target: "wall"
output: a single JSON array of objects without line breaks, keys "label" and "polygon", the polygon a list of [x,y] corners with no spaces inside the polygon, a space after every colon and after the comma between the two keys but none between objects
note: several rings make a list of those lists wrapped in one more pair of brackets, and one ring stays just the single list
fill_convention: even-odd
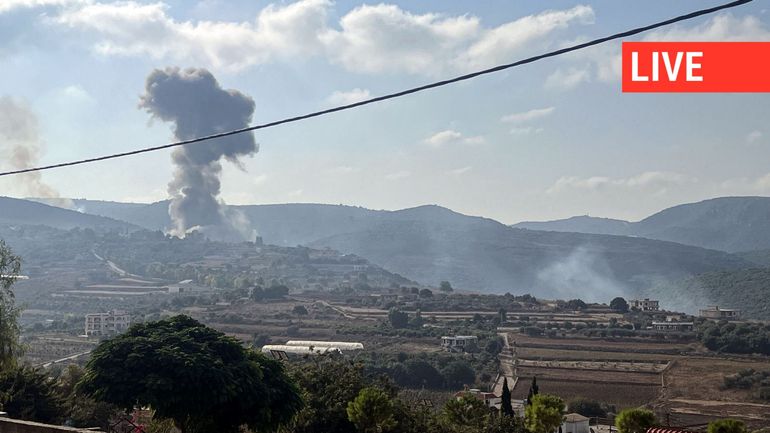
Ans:
[{"label": "wall", "polygon": [[2,417],[0,417],[0,433],[81,433],[98,431],[100,430],[88,430],[57,426],[27,421],[18,420]]}]

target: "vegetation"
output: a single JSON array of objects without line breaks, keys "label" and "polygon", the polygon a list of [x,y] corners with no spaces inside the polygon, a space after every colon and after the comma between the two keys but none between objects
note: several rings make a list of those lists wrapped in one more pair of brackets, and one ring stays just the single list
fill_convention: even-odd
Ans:
[{"label": "vegetation", "polygon": [[621,411],[615,419],[615,425],[618,429],[618,433],[645,433],[648,428],[655,426],[657,420],[653,412],[645,409],[632,408]]},{"label": "vegetation", "polygon": [[22,347],[19,343],[19,332],[18,319],[20,311],[15,304],[15,297],[11,288],[19,274],[21,266],[21,259],[15,255],[2,239],[0,239],[0,371],[15,367],[17,358],[21,355]]},{"label": "vegetation", "polygon": [[732,353],[757,353],[770,355],[770,324],[748,323],[736,323],[724,321],[715,322],[709,321],[702,321],[698,327],[697,332],[698,337],[707,348],[714,351]]},{"label": "vegetation", "polygon": [[63,416],[63,403],[54,390],[55,386],[45,373],[39,370],[26,366],[5,369],[0,374],[0,401],[3,411],[7,412],[11,418],[15,418],[50,423],[59,422]]},{"label": "vegetation", "polygon": [[356,398],[347,404],[347,412],[348,418],[355,426],[359,433],[383,433],[392,431],[397,425],[396,416],[396,410],[393,402],[390,396],[383,390],[373,387],[368,387],[361,390]]},{"label": "vegetation", "polygon": [[757,371],[753,369],[744,369],[733,375],[729,375],[724,377],[723,387],[727,389],[756,389],[758,398],[770,401],[770,370],[762,371]]},{"label": "vegetation", "polygon": [[565,405],[561,398],[552,395],[544,394],[535,394],[532,398],[526,408],[525,413],[525,424],[528,430],[532,433],[551,433],[557,429],[561,424],[565,409]]},{"label": "vegetation", "polygon": [[707,433],[748,433],[748,430],[746,426],[742,421],[731,419],[724,419],[715,421],[709,423]]},{"label": "vegetation", "polygon": [[626,300],[622,297],[616,297],[612,299],[609,305],[611,309],[621,313],[625,313],[629,311],[629,305]]},{"label": "vegetation", "polygon": [[598,417],[603,418],[607,417],[609,410],[614,412],[615,408],[607,406],[598,401],[582,398],[577,398],[569,402],[568,407],[568,411],[572,413],[578,413],[589,418],[594,417]]},{"label": "vegetation", "polygon": [[301,399],[295,385],[288,379],[280,363],[243,348],[239,342],[186,316],[177,316],[170,319],[132,326],[126,333],[102,343],[94,350],[81,385],[83,391],[94,398],[130,411],[136,404],[153,408],[155,418],[172,419],[183,433],[237,432],[242,424],[256,431],[268,431],[288,422],[301,406]]}]

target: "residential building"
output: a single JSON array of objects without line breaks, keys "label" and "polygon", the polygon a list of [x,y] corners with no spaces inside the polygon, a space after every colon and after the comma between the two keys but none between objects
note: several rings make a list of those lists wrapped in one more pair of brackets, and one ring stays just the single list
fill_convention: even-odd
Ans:
[{"label": "residential building", "polygon": [[446,351],[453,352],[475,352],[478,348],[478,336],[443,336],[441,339],[441,345]]},{"label": "residential building", "polygon": [[501,402],[501,398],[493,393],[489,392],[485,392],[478,389],[466,389],[466,390],[455,393],[455,398],[459,399],[462,397],[473,397],[478,399],[484,402],[487,407],[499,409]]},{"label": "residential building", "polygon": [[95,313],[87,314],[85,318],[85,335],[89,337],[92,336],[105,336],[117,334],[126,330],[131,324],[131,316],[124,311],[116,310],[112,310],[106,313]]},{"label": "residential building", "polygon": [[736,320],[740,318],[741,314],[741,310],[733,309],[723,309],[718,306],[710,306],[705,309],[700,309],[700,317],[717,320]]},{"label": "residential building", "polygon": [[651,323],[653,329],[659,331],[694,331],[694,322],[676,322],[672,321],[660,322],[655,321]]},{"label": "residential building", "polygon": [[659,300],[652,300],[648,298],[643,299],[637,299],[629,301],[629,308],[636,309],[640,311],[659,311]]}]

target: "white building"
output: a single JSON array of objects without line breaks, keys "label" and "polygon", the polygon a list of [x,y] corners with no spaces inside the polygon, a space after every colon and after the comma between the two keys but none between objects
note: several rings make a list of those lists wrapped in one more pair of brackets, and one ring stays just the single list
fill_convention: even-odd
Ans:
[{"label": "white building", "polygon": [[443,336],[441,339],[441,345],[446,351],[455,352],[475,352],[478,348],[478,336]]},{"label": "white building", "polygon": [[97,313],[87,314],[85,318],[85,335],[89,337],[92,336],[105,336],[117,334],[126,330],[131,324],[131,316],[123,311],[117,310],[113,310],[106,313]]},{"label": "white building", "polygon": [[629,308],[635,308],[641,311],[659,311],[659,300],[653,300],[646,298],[644,299],[637,299],[629,301]]},{"label": "white building", "polygon": [[563,422],[559,432],[564,433],[590,433],[591,431],[589,425],[589,418],[576,413],[571,413],[564,416]]},{"label": "white building", "polygon": [[676,322],[670,321],[662,322],[652,321],[652,329],[659,331],[694,331],[694,322]]},{"label": "white building", "polygon": [[733,309],[725,309],[718,306],[712,306],[700,310],[700,317],[711,319],[720,320],[734,320],[739,319],[741,314],[741,310]]}]

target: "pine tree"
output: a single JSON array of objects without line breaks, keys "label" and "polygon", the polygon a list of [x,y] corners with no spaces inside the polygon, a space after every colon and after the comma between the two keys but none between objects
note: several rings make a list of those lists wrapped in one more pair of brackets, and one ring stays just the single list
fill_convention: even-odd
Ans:
[{"label": "pine tree", "polygon": [[501,414],[508,416],[512,416],[513,414],[510,389],[508,387],[507,377],[504,377],[503,388],[501,396]]}]

